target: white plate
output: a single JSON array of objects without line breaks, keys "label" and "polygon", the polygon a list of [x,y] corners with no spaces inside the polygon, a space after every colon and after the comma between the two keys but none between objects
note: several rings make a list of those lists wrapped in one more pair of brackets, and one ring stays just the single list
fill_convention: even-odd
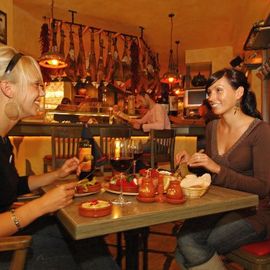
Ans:
[{"label": "white plate", "polygon": [[75,192],[74,197],[82,197],[90,195],[95,194],[100,192],[100,190],[96,190],[98,191],[83,193],[76,193]]}]

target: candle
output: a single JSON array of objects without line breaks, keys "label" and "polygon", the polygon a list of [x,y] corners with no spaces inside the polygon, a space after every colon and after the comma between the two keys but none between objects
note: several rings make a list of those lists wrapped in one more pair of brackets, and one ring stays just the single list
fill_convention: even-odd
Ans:
[{"label": "candle", "polygon": [[116,139],[115,142],[115,158],[120,158],[120,145],[121,143],[119,139]]}]

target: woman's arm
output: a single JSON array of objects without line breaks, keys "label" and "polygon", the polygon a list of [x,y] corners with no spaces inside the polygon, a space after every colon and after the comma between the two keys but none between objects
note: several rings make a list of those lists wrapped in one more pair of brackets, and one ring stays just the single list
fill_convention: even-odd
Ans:
[{"label": "woman's arm", "polygon": [[[143,126],[144,133],[145,132],[149,132],[151,129],[160,130],[164,129],[165,125],[165,117],[163,108],[160,106],[155,105],[154,110],[151,111],[154,115],[153,114],[154,122],[150,123],[148,123],[142,122]],[[148,112],[150,113],[150,111]]]},{"label": "woman's arm", "polygon": [[56,170],[45,174],[39,175],[33,175],[28,177],[28,184],[30,191],[33,191],[43,186],[50,184],[56,180],[59,180],[64,178],[77,169],[79,164],[79,160],[75,157],[68,160],[64,163],[62,167]]},{"label": "woman's arm", "polygon": [[[11,212],[7,212],[0,214],[1,225],[0,230],[0,236],[8,236],[13,234],[17,232],[19,228],[23,228],[32,222],[37,218],[45,214],[53,212],[70,204],[72,201],[75,190],[76,182],[71,182],[73,183],[64,184],[57,187],[51,190],[39,198],[31,201],[20,207],[15,210],[13,215]],[[15,223],[16,220],[17,226]]]}]

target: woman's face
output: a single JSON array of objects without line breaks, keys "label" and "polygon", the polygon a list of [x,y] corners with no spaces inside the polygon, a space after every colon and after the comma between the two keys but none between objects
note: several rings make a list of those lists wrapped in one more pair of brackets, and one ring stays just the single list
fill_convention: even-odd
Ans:
[{"label": "woman's face", "polygon": [[44,90],[43,83],[38,80],[36,81],[27,83],[24,87],[26,88],[26,94],[24,95],[20,95],[19,99],[21,111],[21,118],[37,115],[38,112],[40,108],[40,103],[41,99],[45,94]]},{"label": "woman's face", "polygon": [[208,94],[208,100],[212,108],[213,113],[220,115],[230,111],[233,111],[236,104],[239,99],[239,96],[238,89],[236,90],[232,88],[227,79],[228,78],[222,77],[221,79],[217,80],[214,84],[209,87],[207,92]]}]

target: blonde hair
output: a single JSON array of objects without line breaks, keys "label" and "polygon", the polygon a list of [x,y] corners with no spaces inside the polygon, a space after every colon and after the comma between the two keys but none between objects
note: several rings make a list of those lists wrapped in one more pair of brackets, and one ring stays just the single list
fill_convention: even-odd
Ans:
[{"label": "blonde hair", "polygon": [[18,51],[11,47],[4,46],[0,48],[0,81],[5,80],[17,85],[19,89],[23,91],[19,91],[25,95],[26,95],[28,91],[25,91],[29,85],[29,83],[34,83],[36,82],[43,83],[43,80],[40,68],[38,64],[34,58],[30,56],[23,55],[15,65],[11,72],[7,73],[5,72],[7,67],[14,55],[18,54]]}]

